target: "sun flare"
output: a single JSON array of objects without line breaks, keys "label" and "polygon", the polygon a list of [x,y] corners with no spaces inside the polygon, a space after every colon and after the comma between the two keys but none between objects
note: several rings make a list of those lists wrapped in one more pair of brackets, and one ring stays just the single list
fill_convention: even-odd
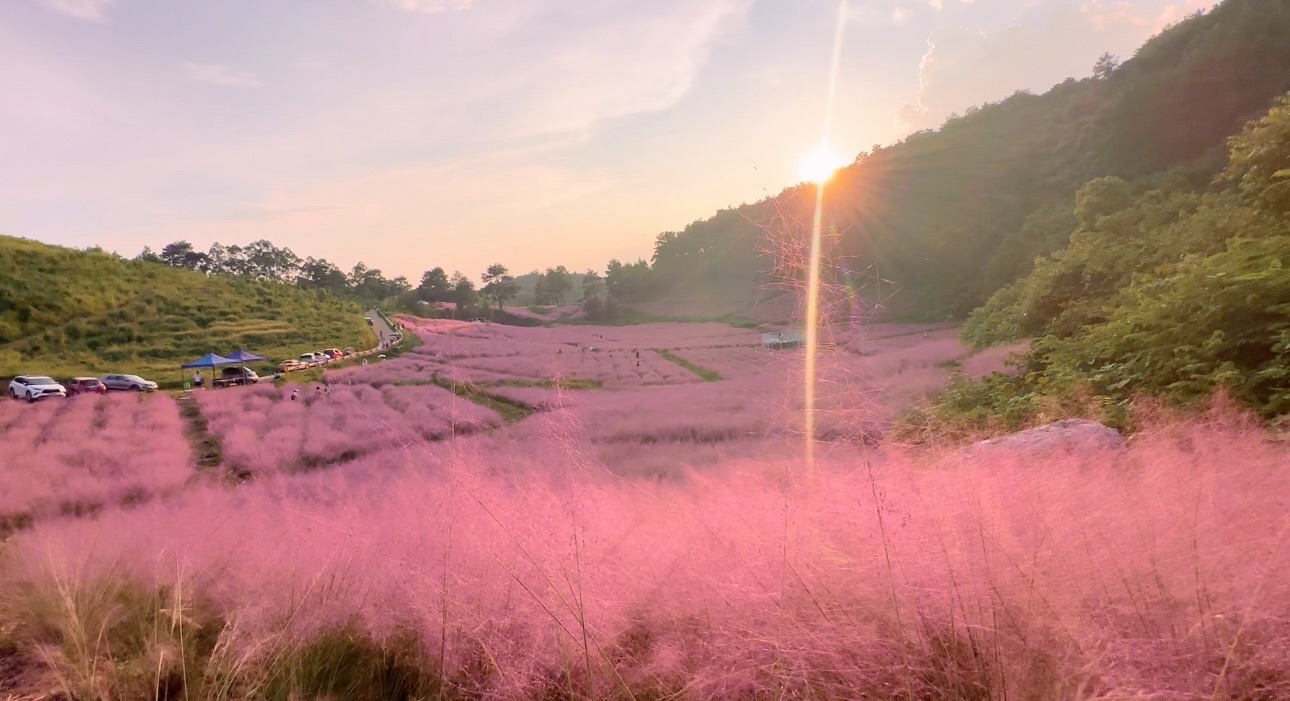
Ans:
[{"label": "sun flare", "polygon": [[838,151],[827,144],[820,144],[803,154],[799,162],[798,174],[801,181],[808,182],[822,183],[828,181],[836,171],[847,164],[848,160]]}]

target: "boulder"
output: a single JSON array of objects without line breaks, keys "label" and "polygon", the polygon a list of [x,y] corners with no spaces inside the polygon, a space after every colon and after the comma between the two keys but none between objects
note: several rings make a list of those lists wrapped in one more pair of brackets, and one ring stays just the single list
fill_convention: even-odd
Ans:
[{"label": "boulder", "polygon": [[973,444],[965,451],[970,455],[1000,452],[1052,453],[1057,452],[1071,453],[1083,450],[1105,451],[1121,448],[1124,444],[1124,438],[1117,430],[1093,421],[1081,419],[1064,419],[1056,422]]}]

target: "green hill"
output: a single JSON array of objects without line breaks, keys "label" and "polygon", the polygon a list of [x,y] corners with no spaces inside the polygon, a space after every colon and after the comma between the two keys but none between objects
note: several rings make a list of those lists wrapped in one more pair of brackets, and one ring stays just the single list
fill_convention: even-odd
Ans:
[{"label": "green hill", "polygon": [[[845,260],[851,288],[881,277],[884,300],[891,315],[907,318],[962,318],[999,289],[1030,272],[1035,258],[1063,249],[1079,226],[1074,214],[1076,192],[1089,180],[1116,175],[1136,187],[1206,190],[1226,161],[1226,139],[1263,114],[1290,88],[1290,3],[1285,0],[1227,0],[1209,12],[1195,15],[1152,38],[1123,64],[1095,76],[1067,80],[1043,95],[1022,92],[948,120],[939,130],[917,132],[898,144],[858,155],[855,163],[839,171],[827,185],[825,223],[833,231],[828,252],[832,260]],[[756,204],[729,209],[658,238],[651,272],[662,298],[690,299],[717,286],[736,294],[756,293],[746,281],[773,268],[776,262],[768,253],[800,256],[803,224],[809,225],[815,202],[815,186],[802,184]]]},{"label": "green hill", "polygon": [[178,365],[208,352],[229,352],[244,347],[276,360],[325,347],[369,347],[376,342],[359,305],[320,290],[305,290],[289,285],[178,269],[159,263],[131,260],[100,251],[84,251],[47,245],[25,239],[0,236],[0,376],[28,373],[52,374],[57,377],[108,372],[134,372],[162,381],[179,379]]}]

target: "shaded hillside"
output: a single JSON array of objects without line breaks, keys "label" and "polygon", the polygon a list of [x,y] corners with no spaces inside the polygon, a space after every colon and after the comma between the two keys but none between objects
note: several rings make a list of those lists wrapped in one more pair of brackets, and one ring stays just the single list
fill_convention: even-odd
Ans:
[{"label": "shaded hillside", "polygon": [[287,285],[178,269],[159,263],[127,260],[101,251],[79,251],[12,237],[0,237],[0,377],[23,373],[53,373],[60,376],[77,373],[117,371],[166,374],[161,380],[174,377],[179,364],[208,352],[229,352],[242,346],[273,358],[288,357],[327,346],[370,346],[374,336],[363,320],[361,306],[320,290],[304,290]]},{"label": "shaded hillside", "polygon": [[1273,110],[1231,141],[1230,163],[1218,182],[1227,186],[1222,192],[1201,194],[1155,189],[1136,196],[1126,181],[1111,177],[1092,182],[1079,192],[1079,227],[1067,248],[1037,261],[1033,272],[997,292],[968,318],[963,337],[982,347],[1023,337],[1039,337],[1026,361],[1031,375],[1046,377],[1049,386],[1081,382],[1098,395],[1124,399],[1145,393],[1168,396],[1183,401],[1206,396],[1218,386],[1270,416],[1290,412],[1290,262],[1290,97],[1288,93]]},{"label": "shaded hillside", "polygon": [[1033,337],[1028,349],[1015,359],[1019,372],[973,380],[960,376],[937,402],[906,417],[896,432],[919,441],[942,436],[969,436],[1043,423],[1057,416],[1083,416],[1124,426],[1152,413],[1154,401],[1138,412],[1140,397],[1157,397],[1181,407],[1204,406],[1218,390],[1278,425],[1290,415],[1290,193],[1290,96],[1288,92],[1269,112],[1229,141],[1228,167],[1214,180],[1214,192],[1187,192],[1168,183],[1144,191],[1113,175],[1092,181],[1079,191],[1074,212],[1079,225],[1066,248],[1037,260],[1031,273],[1004,287],[971,314],[961,330],[964,339],[978,348]]},{"label": "shaded hillside", "polygon": [[[903,317],[961,317],[1008,283],[1029,272],[1034,258],[1063,248],[1077,225],[1073,213],[1075,192],[1091,179],[1112,174],[1140,186],[1204,189],[1224,164],[1224,141],[1290,89],[1290,3],[1280,0],[1228,0],[1207,14],[1193,16],[1148,41],[1130,60],[1096,78],[1070,79],[1041,96],[1023,92],[949,120],[940,130],[916,133],[895,146],[862,154],[828,184],[825,223],[837,232],[829,251],[853,273],[895,282],[901,293],[886,303],[893,312]],[[815,187],[802,185],[756,204],[728,210],[658,238],[652,269],[662,289],[684,299],[686,287],[727,284],[730,289],[749,288],[743,281],[771,269],[775,260],[765,252],[795,251],[814,207]]]}]

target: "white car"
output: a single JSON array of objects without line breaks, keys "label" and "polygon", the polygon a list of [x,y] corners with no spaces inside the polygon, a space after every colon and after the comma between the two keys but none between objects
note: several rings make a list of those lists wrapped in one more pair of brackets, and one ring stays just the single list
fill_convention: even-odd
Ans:
[{"label": "white car", "polygon": [[66,388],[49,377],[45,376],[16,376],[8,383],[8,395],[14,399],[22,399],[32,402],[42,398],[54,396],[61,397],[66,397]]}]

